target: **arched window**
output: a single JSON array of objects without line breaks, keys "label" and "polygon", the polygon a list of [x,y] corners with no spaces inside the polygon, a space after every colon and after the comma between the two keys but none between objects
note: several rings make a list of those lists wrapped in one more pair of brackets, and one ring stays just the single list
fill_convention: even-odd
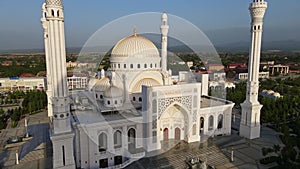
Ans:
[{"label": "arched window", "polygon": [[126,64],[122,65],[125,67],[123,68],[126,68]]},{"label": "arched window", "polygon": [[53,18],[55,14],[54,15],[54,10],[51,10],[52,16]]},{"label": "arched window", "polygon": [[220,114],[218,117],[218,124],[217,128],[219,129],[223,128],[223,114]]},{"label": "arched window", "polygon": [[96,98],[98,98],[98,94],[96,94]]},{"label": "arched window", "polygon": [[103,99],[103,95],[100,95],[100,99]]},{"label": "arched window", "polygon": [[130,64],[130,68],[132,69],[133,68],[133,64]]},{"label": "arched window", "polygon": [[133,101],[136,101],[136,99],[137,98],[133,97]]},{"label": "arched window", "polygon": [[137,68],[140,68],[140,64],[139,65],[138,63]]},{"label": "arched window", "polygon": [[142,102],[142,98],[140,96],[139,98],[139,102]]},{"label": "arched window", "polygon": [[136,133],[134,128],[132,128],[128,130],[128,144],[136,142],[135,141]]},{"label": "arched window", "polygon": [[120,64],[118,64],[118,68],[120,68]]},{"label": "arched window", "polygon": [[115,104],[117,104],[117,100],[115,100]]},{"label": "arched window", "polygon": [[214,124],[214,117],[211,115],[209,118],[209,128],[207,129],[212,130],[213,130],[214,126],[213,128]]},{"label": "arched window", "polygon": [[155,68],[157,68],[157,64],[155,62]]},{"label": "arched window", "polygon": [[114,137],[114,148],[120,148],[122,145],[122,135],[121,131],[117,130],[116,132],[115,130]]},{"label": "arched window", "polygon": [[150,68],[152,68],[153,64],[152,66],[152,62],[150,65]]},{"label": "arched window", "polygon": [[108,99],[107,104],[110,105],[110,101]]},{"label": "arched window", "polygon": [[57,12],[57,17],[59,17],[60,16],[59,9]]},{"label": "arched window", "polygon": [[101,133],[98,137],[98,144],[99,152],[106,151],[107,149],[107,135],[105,133]]},{"label": "arched window", "polygon": [[144,64],[144,68],[147,68],[147,64]]}]

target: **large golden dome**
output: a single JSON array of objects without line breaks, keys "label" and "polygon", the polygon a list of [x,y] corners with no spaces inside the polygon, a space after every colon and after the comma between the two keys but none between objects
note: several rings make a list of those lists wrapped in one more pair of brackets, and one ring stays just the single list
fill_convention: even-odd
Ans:
[{"label": "large golden dome", "polygon": [[145,37],[138,35],[137,35],[135,31],[134,34],[128,37],[121,39],[114,47],[111,54],[111,57],[159,57],[159,52],[157,48],[152,41],[151,41]]}]

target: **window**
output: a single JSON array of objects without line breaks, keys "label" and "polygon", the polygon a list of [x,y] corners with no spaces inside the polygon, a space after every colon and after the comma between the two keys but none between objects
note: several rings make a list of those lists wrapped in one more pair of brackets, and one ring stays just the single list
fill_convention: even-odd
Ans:
[{"label": "window", "polygon": [[125,67],[123,68],[126,68],[126,64],[122,65]]},{"label": "window", "polygon": [[152,62],[150,65],[150,68],[152,68]]},{"label": "window", "polygon": [[65,166],[65,148],[66,147],[62,146],[63,160],[63,166]]},{"label": "window", "polygon": [[157,65],[155,62],[155,67],[156,69]]},{"label": "window", "polygon": [[107,150],[107,135],[105,133],[101,133],[98,137],[98,144],[99,152],[102,152]]},{"label": "window", "polygon": [[115,130],[114,137],[114,147],[116,148],[120,148],[122,145],[122,135],[121,131],[117,130],[116,132]]},{"label": "window", "polygon": [[144,68],[147,68],[147,64],[144,64]]},{"label": "window", "polygon": [[53,18],[54,16],[54,10],[51,10],[52,16]]},{"label": "window", "polygon": [[103,99],[103,95],[100,95],[100,99]]},{"label": "window", "polygon": [[59,9],[57,12],[57,17],[59,17],[60,13],[59,14]]},{"label": "window", "polygon": [[140,64],[139,65],[138,63],[137,68],[140,68]]},{"label": "window", "polygon": [[107,159],[103,159],[99,160],[99,167],[102,168],[107,168],[108,166],[108,159],[106,158]]},{"label": "window", "polygon": [[110,101],[108,99],[107,104],[110,105]]},{"label": "window", "polygon": [[133,64],[130,64],[130,68],[132,69],[133,68]]},{"label": "window", "polygon": [[142,102],[142,98],[140,96],[139,98],[139,102]]},{"label": "window", "polygon": [[118,68],[120,68],[120,64],[118,64]]},{"label": "window", "polygon": [[98,94],[96,94],[96,98],[98,98]]},{"label": "window", "polygon": [[136,99],[137,98],[133,97],[133,101],[136,101]]},{"label": "window", "polygon": [[115,100],[115,104],[117,104],[117,100]]},{"label": "window", "polygon": [[223,128],[223,116],[221,113],[218,117],[218,124],[217,128],[219,129]]}]

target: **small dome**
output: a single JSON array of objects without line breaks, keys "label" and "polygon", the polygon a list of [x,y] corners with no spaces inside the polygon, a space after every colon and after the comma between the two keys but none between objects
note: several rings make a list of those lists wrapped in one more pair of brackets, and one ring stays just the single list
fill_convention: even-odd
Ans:
[{"label": "small dome", "polygon": [[135,33],[134,34],[134,35],[121,39],[114,47],[112,50],[111,55],[111,57],[160,57],[159,54],[159,52],[157,48],[154,44],[153,42],[146,38]]},{"label": "small dome", "polygon": [[143,84],[145,86],[158,86],[160,85],[159,82],[158,82],[155,80],[150,78],[146,78],[144,79],[143,79],[136,83],[133,88],[131,92],[134,93],[140,93],[142,92],[142,88]]},{"label": "small dome", "polygon": [[121,97],[123,96],[123,90],[115,86],[110,86],[104,93],[104,97],[108,98]]},{"label": "small dome", "polygon": [[98,80],[97,81],[94,86],[94,91],[99,92],[103,92],[107,90],[110,86],[109,78],[107,77],[103,78]]}]

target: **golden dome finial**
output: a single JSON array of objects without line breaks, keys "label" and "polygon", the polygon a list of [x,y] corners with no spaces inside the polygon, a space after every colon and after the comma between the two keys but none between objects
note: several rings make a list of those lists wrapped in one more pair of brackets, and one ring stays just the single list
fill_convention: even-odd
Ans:
[{"label": "golden dome finial", "polygon": [[134,26],[134,29],[133,36],[137,36],[136,30],[136,26]]}]

